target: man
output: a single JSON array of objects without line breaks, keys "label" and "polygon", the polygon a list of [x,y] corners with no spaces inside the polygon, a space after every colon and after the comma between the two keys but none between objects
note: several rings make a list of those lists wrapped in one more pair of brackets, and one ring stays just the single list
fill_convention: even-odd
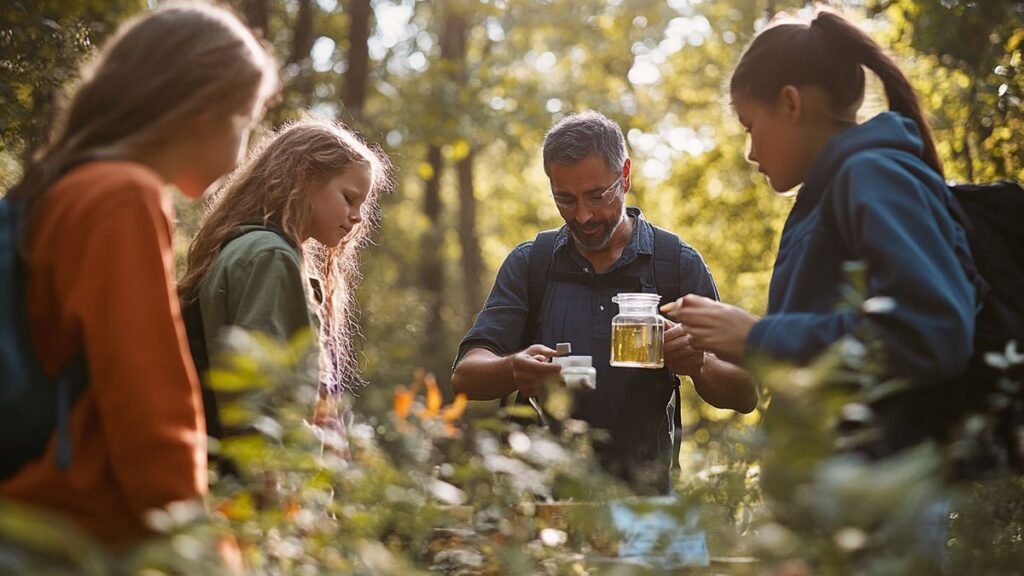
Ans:
[{"label": "man", "polygon": [[[665,369],[618,368],[609,366],[611,322],[618,308],[611,300],[618,292],[658,292],[656,260],[678,258],[678,294],[662,294],[664,302],[691,293],[717,299],[717,288],[700,254],[684,242],[650,225],[638,209],[626,206],[625,196],[631,191],[631,165],[620,126],[599,113],[589,111],[567,117],[555,125],[544,138],[543,161],[555,204],[566,224],[550,240],[520,243],[505,260],[478,320],[461,343],[452,378],[453,390],[475,400],[497,399],[518,391],[518,400],[543,395],[545,384],[559,379],[559,366],[549,363],[557,342],[571,342],[573,354],[591,355],[597,371],[597,390],[575,393],[573,416],[609,433],[610,442],[595,447],[606,467],[641,491],[667,492],[673,447],[676,375],[690,376],[702,398],[714,406],[748,412],[756,407],[757,394],[745,371],[691,346],[683,326],[666,322],[664,349]],[[544,294],[530,298],[531,259],[548,257]],[[668,254],[655,255],[657,244],[666,245],[664,238],[669,237]],[[536,255],[530,252],[538,244],[543,246]]]}]

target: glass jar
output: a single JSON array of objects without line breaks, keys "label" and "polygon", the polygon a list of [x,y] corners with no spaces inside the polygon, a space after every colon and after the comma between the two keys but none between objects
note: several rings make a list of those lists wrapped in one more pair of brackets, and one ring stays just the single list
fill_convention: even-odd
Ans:
[{"label": "glass jar", "polygon": [[664,324],[657,310],[661,298],[658,294],[638,293],[621,293],[611,299],[619,305],[619,314],[612,319],[612,332],[610,365],[620,367],[660,368],[664,366],[663,354],[664,340]]}]

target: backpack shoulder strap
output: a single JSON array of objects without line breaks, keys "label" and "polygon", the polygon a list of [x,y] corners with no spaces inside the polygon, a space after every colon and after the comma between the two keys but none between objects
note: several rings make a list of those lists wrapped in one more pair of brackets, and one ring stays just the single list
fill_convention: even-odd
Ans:
[{"label": "backpack shoulder strap", "polygon": [[[186,296],[182,309],[182,316],[186,327],[187,337],[196,369],[199,375],[208,435],[221,440],[224,436],[223,425],[220,418],[216,395],[208,380],[208,372],[212,366],[206,340],[205,332],[197,285],[192,292]],[[291,241],[278,227],[269,224],[259,223],[260,228],[255,228],[244,233],[233,237],[221,244],[221,250],[231,242],[243,236],[248,233],[261,230],[274,232],[291,245]]]},{"label": "backpack shoulder strap", "polygon": [[[975,224],[968,215],[959,196],[964,195],[978,194],[982,187],[975,185],[961,184],[963,185],[951,185],[947,203],[947,207],[952,216],[964,229],[969,238],[975,233]],[[955,248],[955,254],[962,268],[978,292],[978,312],[991,290],[989,283],[980,273],[973,257],[964,246],[957,244]]]},{"label": "backpack shoulder strap", "polygon": [[[532,344],[538,328],[547,286],[555,239],[557,235],[558,230],[547,230],[539,233],[532,243],[528,257],[527,298],[527,314],[520,342],[521,348],[525,348]],[[504,408],[516,403],[518,396],[517,392],[513,392],[501,399],[500,405]]]},{"label": "backpack shoulder strap", "polygon": [[662,297],[662,305],[682,297],[680,279],[681,275],[680,258],[681,243],[678,235],[653,225],[654,233],[654,250],[653,259],[655,283],[659,293]]},{"label": "backpack shoulder strap", "polygon": [[[654,232],[654,252],[653,257],[654,277],[657,290],[662,297],[661,303],[671,302],[681,297],[681,266],[680,261],[681,241],[676,234],[652,225]],[[673,418],[674,429],[673,434],[673,461],[677,460],[680,446],[682,425],[681,418],[681,398],[677,377],[676,384],[673,388],[673,400],[675,407]]]},{"label": "backpack shoulder strap", "polygon": [[187,303],[182,307],[182,315],[186,329],[187,337],[195,366],[200,379],[208,435],[219,439],[223,438],[223,429],[221,424],[215,395],[208,382],[208,372],[210,368],[210,359],[205,337],[205,331],[198,294],[190,295]]},{"label": "backpack shoulder strap", "polygon": [[8,197],[0,198],[0,272],[5,280],[0,283],[0,316],[3,320],[0,324],[0,340],[3,344],[0,348],[0,370],[4,374],[5,384],[28,382],[30,376],[23,371],[27,368],[19,359],[28,355],[22,348],[27,345],[27,339],[21,338],[18,329],[26,308],[21,298],[24,284],[18,250],[20,208]]},{"label": "backpack shoulder strap", "polygon": [[530,345],[539,325],[539,321],[545,295],[553,253],[554,245],[558,230],[547,230],[538,234],[533,243],[528,258],[527,301],[528,309],[521,342],[524,347]]},{"label": "backpack shoulder strap", "polygon": [[[0,271],[7,281],[0,288],[0,345],[0,374],[4,379],[3,401],[10,402],[5,411],[17,409],[22,417],[34,420],[27,429],[20,430],[25,435],[15,443],[20,447],[16,461],[5,461],[1,466],[5,478],[26,463],[40,456],[50,435],[55,433],[57,439],[55,457],[57,469],[65,470],[70,464],[72,453],[70,427],[70,411],[87,384],[88,374],[84,349],[67,362],[53,378],[45,374],[40,364],[30,337],[27,307],[28,294],[27,290],[29,269],[19,250],[19,241],[22,236],[24,221],[23,205],[10,198],[0,198]],[[56,410],[50,409],[51,401],[56,403]],[[32,445],[37,440],[41,443]]]}]

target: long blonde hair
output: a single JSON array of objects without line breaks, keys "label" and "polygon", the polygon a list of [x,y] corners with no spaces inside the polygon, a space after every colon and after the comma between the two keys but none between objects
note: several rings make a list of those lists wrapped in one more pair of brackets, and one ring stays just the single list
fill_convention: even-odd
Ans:
[{"label": "long blonde hair", "polygon": [[[351,343],[357,332],[355,320],[355,288],[359,280],[358,250],[369,242],[371,233],[379,225],[378,193],[390,186],[390,164],[383,152],[368,146],[346,127],[338,123],[309,118],[285,126],[264,140],[231,175],[223,187],[211,196],[202,224],[189,249],[186,272],[179,285],[179,292],[186,304],[198,297],[197,287],[212,267],[224,244],[238,227],[249,223],[275,226],[295,247],[300,247],[305,275],[320,282],[323,304],[311,303],[320,316],[321,379],[330,392],[362,385]],[[362,221],[352,229],[345,242],[333,249],[312,240],[304,240],[303,231],[313,215],[310,194],[314,188],[355,166],[367,167],[371,174],[371,188],[362,206]]]},{"label": "long blonde hair", "polygon": [[9,193],[11,198],[23,202],[30,222],[45,192],[69,167],[87,160],[108,158],[129,159],[148,147],[159,146],[176,135],[193,117],[213,111],[233,112],[248,104],[265,99],[277,89],[276,63],[270,53],[231,12],[208,4],[178,4],[145,14],[122,25],[93,61],[82,67],[79,84],[69,104],[61,111],[49,142],[38,150],[27,164],[22,181]]}]

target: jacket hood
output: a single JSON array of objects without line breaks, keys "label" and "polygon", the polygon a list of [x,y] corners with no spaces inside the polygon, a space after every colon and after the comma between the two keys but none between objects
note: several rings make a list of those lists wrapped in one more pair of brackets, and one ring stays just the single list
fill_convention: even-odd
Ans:
[{"label": "jacket hood", "polygon": [[865,123],[850,128],[838,134],[828,142],[813,165],[804,185],[804,189],[821,190],[838,171],[846,160],[859,152],[870,149],[889,149],[908,152],[920,158],[923,154],[924,146],[920,132],[915,122],[899,113],[890,111],[881,113]]}]

